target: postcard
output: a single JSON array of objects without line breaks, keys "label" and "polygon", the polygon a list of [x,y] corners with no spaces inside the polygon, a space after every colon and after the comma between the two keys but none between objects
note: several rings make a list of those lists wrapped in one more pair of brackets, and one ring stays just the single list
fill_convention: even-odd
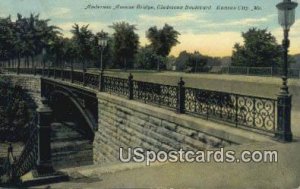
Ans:
[{"label": "postcard", "polygon": [[0,0],[0,186],[15,188],[164,188],[261,188],[266,189],[280,188],[295,189],[300,188],[300,36],[300,18],[298,0],[249,1],[235,0],[89,0]]}]

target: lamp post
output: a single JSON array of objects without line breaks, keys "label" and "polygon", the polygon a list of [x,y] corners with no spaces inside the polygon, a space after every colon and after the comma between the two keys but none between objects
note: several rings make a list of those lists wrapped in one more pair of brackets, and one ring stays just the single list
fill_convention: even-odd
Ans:
[{"label": "lamp post", "polygon": [[100,48],[100,54],[101,52],[99,71],[100,71],[99,76],[99,91],[103,91],[103,52],[105,48],[107,45],[107,38],[105,37],[101,37],[103,38],[99,38],[98,41],[98,45]]},{"label": "lamp post", "polygon": [[284,31],[284,38],[282,42],[283,50],[284,50],[283,59],[284,60],[282,78],[283,82],[278,97],[278,107],[277,112],[278,110],[277,130],[276,137],[281,141],[287,142],[291,142],[293,137],[292,138],[291,125],[291,103],[292,97],[289,93],[287,84],[288,78],[288,50],[290,42],[288,38],[290,28],[295,21],[295,8],[297,7],[297,3],[290,0],[282,0],[284,1],[276,5],[278,12],[278,20]]},{"label": "lamp post", "polygon": [[103,52],[107,45],[107,39],[105,38],[100,38],[98,41],[98,46],[100,47],[101,57],[99,70],[102,72],[103,72]]}]

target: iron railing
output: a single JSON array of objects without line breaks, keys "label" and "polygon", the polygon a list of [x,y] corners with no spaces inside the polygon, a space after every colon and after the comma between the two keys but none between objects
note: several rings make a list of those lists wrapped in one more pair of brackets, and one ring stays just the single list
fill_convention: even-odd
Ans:
[{"label": "iron railing", "polygon": [[2,168],[0,171],[0,177],[2,177],[6,175],[7,179],[8,177],[7,182],[14,181],[24,175],[35,167],[38,155],[38,142],[37,115],[34,115],[32,120],[30,121],[28,129],[29,129],[30,133],[23,149],[20,156],[17,158],[13,156],[13,150],[11,146],[10,147],[9,146],[7,159]]},{"label": "iron railing", "polygon": [[103,76],[103,91],[106,92],[122,96],[128,96],[129,92],[129,89],[128,80],[126,79],[119,78],[107,76]]},{"label": "iron railing", "polygon": [[175,86],[165,85],[161,84],[153,83],[138,81],[134,81],[133,84],[133,98],[141,101],[145,103],[150,103],[159,105],[174,109],[178,108],[177,107],[177,87]]},{"label": "iron railing", "polygon": [[85,81],[86,85],[92,88],[94,88],[94,89],[99,87],[99,75],[94,74],[90,73],[86,73]]},{"label": "iron railing", "polygon": [[187,113],[195,114],[203,117],[207,119],[213,119],[222,121],[234,124],[236,127],[241,126],[250,128],[257,129],[273,133],[276,132],[276,100],[269,98],[265,98],[222,92],[206,90],[191,88],[185,88],[185,109]]},{"label": "iron railing", "polygon": [[[71,80],[73,82],[105,92],[152,104],[158,105],[164,107],[175,110],[179,113],[185,113],[196,116],[200,116],[204,118],[216,121],[220,121],[238,127],[248,128],[263,131],[267,133],[277,133],[277,99],[267,98],[215,91],[185,87],[182,80],[175,86],[133,80],[131,73],[127,79],[94,74],[68,70],[64,70],[62,74],[56,75],[55,78],[60,78],[64,80]],[[40,73],[39,71],[35,73]],[[50,74],[50,76],[55,77]]]}]

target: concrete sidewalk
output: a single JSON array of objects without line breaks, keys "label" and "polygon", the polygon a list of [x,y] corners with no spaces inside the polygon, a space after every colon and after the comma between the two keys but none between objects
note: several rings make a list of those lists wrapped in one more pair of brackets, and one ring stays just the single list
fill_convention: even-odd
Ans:
[{"label": "concrete sidewalk", "polygon": [[[269,142],[265,143],[256,143],[225,148],[235,150],[237,154],[245,150],[278,150],[278,163],[218,163],[214,162],[208,163],[167,163],[160,166],[140,167],[138,166],[132,169],[118,170],[118,172],[103,171],[103,168],[92,167],[80,167],[68,173],[72,175],[82,175],[69,182],[54,184],[49,187],[54,188],[209,188],[219,188],[238,189],[242,188],[257,189],[289,189],[298,188],[300,184],[300,141],[296,141],[292,143],[285,144]],[[109,167],[104,168],[109,170]]]}]

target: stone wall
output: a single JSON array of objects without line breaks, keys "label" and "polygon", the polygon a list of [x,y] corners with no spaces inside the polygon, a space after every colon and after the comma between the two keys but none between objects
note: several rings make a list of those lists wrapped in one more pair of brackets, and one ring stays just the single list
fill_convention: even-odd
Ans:
[{"label": "stone wall", "polygon": [[35,77],[31,75],[11,75],[7,74],[5,75],[0,75],[0,77],[6,78],[10,80],[13,83],[11,84],[22,86],[23,89],[26,90],[27,94],[29,94],[30,98],[34,101],[36,107],[38,107],[41,103],[41,82],[40,77],[36,76]]},{"label": "stone wall", "polygon": [[94,163],[99,164],[118,161],[120,147],[129,148],[141,147],[146,150],[150,150],[157,151],[162,150],[166,151],[175,150],[202,150],[210,148],[216,148],[228,146],[232,144],[248,143],[254,139],[253,135],[248,132],[244,134],[241,130],[217,124],[198,118],[194,118],[190,116],[178,114],[173,111],[171,111],[134,101],[131,101],[104,93],[98,93],[98,99],[99,127],[95,135],[94,144]]}]

